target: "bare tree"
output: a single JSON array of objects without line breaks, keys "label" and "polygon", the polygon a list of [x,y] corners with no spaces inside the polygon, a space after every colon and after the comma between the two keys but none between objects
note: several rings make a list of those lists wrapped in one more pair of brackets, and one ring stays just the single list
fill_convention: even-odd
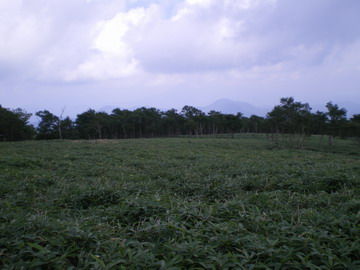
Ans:
[{"label": "bare tree", "polygon": [[63,114],[65,110],[65,107],[63,107],[61,111],[61,113],[59,117],[58,118],[58,127],[59,139],[61,140],[63,139],[62,132],[61,124],[63,119],[61,118],[63,118]]}]

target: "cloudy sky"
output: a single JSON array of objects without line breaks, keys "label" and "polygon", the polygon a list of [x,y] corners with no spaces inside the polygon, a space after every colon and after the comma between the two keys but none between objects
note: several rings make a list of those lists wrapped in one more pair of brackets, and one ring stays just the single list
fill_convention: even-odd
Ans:
[{"label": "cloudy sky", "polygon": [[296,100],[307,101],[313,104],[323,104],[330,100],[343,105],[347,102],[360,103],[360,0],[147,0],[0,0],[0,105],[7,107],[21,107],[31,111],[47,108],[57,113],[65,106],[68,113],[79,112],[91,107],[97,109],[106,106],[132,107],[137,106],[155,106],[161,108],[180,107],[186,104],[198,106],[205,106],[221,98],[243,101],[259,106],[272,106],[283,96],[294,96]]}]

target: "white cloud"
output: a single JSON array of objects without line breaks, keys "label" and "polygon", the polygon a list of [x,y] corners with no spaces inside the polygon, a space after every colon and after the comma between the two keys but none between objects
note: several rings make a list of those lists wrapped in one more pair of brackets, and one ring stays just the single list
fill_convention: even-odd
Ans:
[{"label": "white cloud", "polygon": [[93,52],[94,30],[99,21],[120,11],[124,8],[124,1],[118,0],[90,1],[81,0],[75,1],[71,0],[55,1],[31,0],[24,1],[20,0],[1,0],[0,5],[0,71],[13,73],[17,72],[16,76],[18,80],[23,79],[43,80],[47,81],[68,79],[70,71],[79,67],[80,70],[91,70],[86,63],[94,57]]},{"label": "white cloud", "polygon": [[186,3],[190,5],[197,5],[203,7],[208,7],[212,5],[215,1],[213,0],[186,0]]},{"label": "white cloud", "polygon": [[94,48],[102,52],[107,53],[119,54],[126,50],[127,44],[122,40],[131,27],[135,27],[139,25],[144,19],[146,14],[144,8],[136,8],[138,9],[133,9],[127,12],[119,13],[115,15],[112,19],[100,22],[98,25],[99,30],[99,34],[96,38]]},{"label": "white cloud", "polygon": [[4,62],[12,64],[16,64],[30,58],[35,54],[38,54],[44,44],[47,40],[47,33],[49,32],[48,25],[49,20],[41,14],[38,16],[26,12],[22,6],[22,1],[16,0],[12,1],[2,1],[0,4],[0,35],[1,39],[0,44],[0,63]]},{"label": "white cloud", "polygon": [[[121,85],[124,94],[131,96],[134,88],[143,90],[145,100],[155,93],[179,97],[184,94],[189,99],[198,92],[198,100],[218,98],[228,93],[230,98],[241,94],[255,97],[265,89],[280,89],[284,94],[287,87],[304,91],[292,83],[308,85],[317,81],[326,88],[329,75],[333,78],[330,88],[346,85],[349,76],[354,79],[359,72],[359,34],[354,26],[358,21],[354,1],[342,5],[320,0],[316,4],[309,0],[297,3],[286,0],[185,0],[178,1],[94,0],[71,0],[55,1],[33,0],[0,0],[0,68],[2,79],[7,76],[5,70],[19,80],[25,79],[68,84],[87,83],[92,85],[99,84],[116,92]],[[328,23],[333,21],[334,15],[338,16],[336,22],[329,28]],[[339,83],[334,81],[339,75]],[[84,92],[88,90],[78,88]]]},{"label": "white cloud", "polygon": [[132,9],[127,12],[122,12],[118,13],[111,19],[98,22],[95,28],[94,32],[96,32],[93,43],[91,47],[93,51],[90,55],[84,62],[79,64],[74,70],[66,72],[65,77],[66,80],[88,79],[103,80],[129,76],[139,71],[138,62],[134,57],[132,48],[125,40],[125,36],[131,29],[139,26],[146,18],[146,10],[143,8],[135,8],[137,9]]},{"label": "white cloud", "polygon": [[242,9],[244,10],[256,8],[266,5],[266,6],[270,5],[272,6],[276,4],[277,0],[236,0],[238,1],[230,0],[224,0],[224,4],[226,8],[231,9]]},{"label": "white cloud", "polygon": [[[131,45],[134,49],[135,55],[144,68],[149,72],[162,72],[166,73],[181,72],[205,72],[216,69],[230,69],[250,65],[257,59],[266,44],[258,41],[263,41],[263,38],[249,34],[247,18],[240,13],[245,8],[250,8],[248,1],[241,1],[242,4],[232,5],[228,0],[220,1],[215,1],[187,0],[176,10],[174,15],[169,19],[166,18],[156,19],[150,24],[145,25],[142,30],[136,29],[134,35],[142,36],[135,42],[129,41]],[[268,0],[263,4],[268,6]]]},{"label": "white cloud", "polygon": [[283,16],[277,8],[281,3],[276,0],[242,0],[236,1],[224,0],[220,1],[208,0],[184,0],[180,5],[175,5],[171,17],[166,11],[164,6],[160,3],[120,11],[105,19],[94,21],[89,31],[89,40],[79,58],[70,64],[60,64],[61,70],[57,73],[67,81],[86,80],[103,80],[121,78],[132,76],[141,76],[145,72],[155,74],[174,74],[219,72],[235,70],[247,74],[253,71],[256,77],[259,70],[266,70],[270,69],[281,75],[281,71],[288,76],[295,78],[290,73],[294,74],[303,66],[316,65],[321,63],[329,50],[329,45],[323,40],[309,40],[300,35],[296,39],[297,28],[290,29],[285,20],[283,27],[273,26],[269,20],[273,14]]}]

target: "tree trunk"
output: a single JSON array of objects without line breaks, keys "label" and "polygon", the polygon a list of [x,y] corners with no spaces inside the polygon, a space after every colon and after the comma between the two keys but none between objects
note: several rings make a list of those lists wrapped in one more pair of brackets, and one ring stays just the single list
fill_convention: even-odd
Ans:
[{"label": "tree trunk", "polygon": [[329,146],[332,146],[333,144],[333,139],[334,139],[332,135],[329,135],[329,141],[328,139]]},{"label": "tree trunk", "polygon": [[102,133],[101,126],[98,126],[98,133],[99,139],[102,139]]},{"label": "tree trunk", "polygon": [[61,124],[61,120],[59,120],[58,127],[59,139],[62,140],[63,139],[62,135]]}]

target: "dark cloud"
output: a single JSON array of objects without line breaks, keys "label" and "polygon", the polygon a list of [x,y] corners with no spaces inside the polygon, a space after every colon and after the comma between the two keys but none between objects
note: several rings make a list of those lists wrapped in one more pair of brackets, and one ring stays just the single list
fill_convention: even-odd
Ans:
[{"label": "dark cloud", "polygon": [[[360,38],[360,21],[358,14],[360,7],[360,2],[355,0],[345,2],[324,0],[316,1],[296,1],[280,0],[273,4],[265,2],[248,9],[231,6],[231,10],[225,2],[219,1],[208,8],[196,7],[188,7],[193,8],[192,12],[176,22],[170,21],[163,21],[150,27],[143,35],[139,42],[134,44],[136,55],[147,70],[155,72],[195,72],[211,70],[219,70],[236,68],[247,69],[253,66],[268,65],[284,62],[288,62],[292,66],[321,64],[335,48],[347,46]],[[227,20],[227,31],[233,32],[231,37],[222,37],[219,28],[223,20]]]}]

